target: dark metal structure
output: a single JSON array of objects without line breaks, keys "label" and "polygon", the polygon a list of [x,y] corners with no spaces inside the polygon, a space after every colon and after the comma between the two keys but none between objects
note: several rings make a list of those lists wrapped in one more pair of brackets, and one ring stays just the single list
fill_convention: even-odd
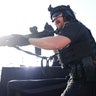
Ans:
[{"label": "dark metal structure", "polygon": [[[25,89],[22,88],[20,95],[22,92],[23,96],[24,94],[28,94],[25,96],[39,96],[39,94],[43,94],[43,96],[49,96],[48,94],[50,94],[50,95],[51,96],[51,94],[53,94],[55,95],[53,96],[57,96],[57,90],[56,92],[57,88],[59,90],[58,93],[59,94],[63,91],[66,85],[66,80],[65,78],[68,74],[69,70],[65,69],[67,68],[62,69],[61,67],[57,66],[58,67],[54,66],[56,67],[44,67],[42,70],[42,67],[32,67],[28,68],[24,67],[3,67],[2,71],[1,80],[1,94],[0,96],[7,96],[7,88],[8,82],[12,82],[12,80],[15,80],[15,84],[17,83],[16,80],[19,81],[19,85],[22,85],[23,84],[25,88]],[[29,89],[26,89],[29,87],[24,85],[26,83],[28,86],[28,84],[31,85]],[[21,86],[17,86],[19,90],[19,88]],[[16,92],[17,92],[17,90],[13,91]],[[15,86],[16,88],[16,85]],[[20,90],[19,91],[20,93]],[[47,95],[44,95],[45,94]]]}]

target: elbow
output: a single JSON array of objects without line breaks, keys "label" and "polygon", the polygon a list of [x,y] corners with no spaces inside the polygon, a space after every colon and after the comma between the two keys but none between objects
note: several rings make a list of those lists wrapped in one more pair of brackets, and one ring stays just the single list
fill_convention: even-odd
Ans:
[{"label": "elbow", "polygon": [[53,44],[53,50],[57,50],[60,49],[60,45],[59,47],[56,43],[54,46]]}]

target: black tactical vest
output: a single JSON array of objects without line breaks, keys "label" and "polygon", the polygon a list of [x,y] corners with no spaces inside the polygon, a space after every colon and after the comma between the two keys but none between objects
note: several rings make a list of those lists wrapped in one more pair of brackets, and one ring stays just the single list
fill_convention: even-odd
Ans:
[{"label": "black tactical vest", "polygon": [[[79,77],[79,78],[83,77],[81,75],[83,75],[84,79],[85,77],[87,81],[95,81],[96,83],[96,63],[93,63],[95,57],[96,60],[96,44],[92,38],[90,41],[91,42],[86,41],[78,43],[78,44],[66,46],[66,47],[60,50],[59,51],[60,56],[61,60],[65,66],[71,66],[76,65],[75,67],[80,68],[78,69],[77,70],[77,73],[76,70],[74,70],[72,71],[76,71],[75,72],[76,79]],[[77,66],[82,66],[80,65],[81,63],[83,67],[82,68],[84,69],[80,69],[81,68]],[[77,76],[76,75],[77,74],[79,74],[79,76]],[[73,68],[75,69],[76,69],[76,68]],[[85,72],[82,72],[83,71]]]},{"label": "black tactical vest", "polygon": [[[66,47],[60,50],[59,51],[60,57],[62,62],[66,65],[68,64],[72,64],[72,62],[78,61],[84,58],[85,57],[89,56],[93,56],[94,55],[94,51],[92,50],[96,50],[92,47],[94,45],[91,46],[89,42],[85,41],[83,42],[79,42],[78,44],[66,46]],[[93,43],[92,42],[92,44],[93,44]]]}]

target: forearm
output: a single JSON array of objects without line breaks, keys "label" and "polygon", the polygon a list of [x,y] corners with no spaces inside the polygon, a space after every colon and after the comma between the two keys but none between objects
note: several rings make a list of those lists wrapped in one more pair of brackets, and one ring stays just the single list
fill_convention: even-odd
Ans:
[{"label": "forearm", "polygon": [[63,36],[54,36],[56,37],[51,37],[37,38],[30,38],[28,39],[29,43],[35,46],[43,49],[52,50],[57,50],[63,48],[71,42],[72,41],[68,38]]},{"label": "forearm", "polygon": [[52,43],[52,37],[51,40],[48,36],[47,38],[29,38],[29,40],[30,44],[31,44],[39,48],[40,48],[48,50],[54,50],[55,46],[54,47],[54,43]]}]

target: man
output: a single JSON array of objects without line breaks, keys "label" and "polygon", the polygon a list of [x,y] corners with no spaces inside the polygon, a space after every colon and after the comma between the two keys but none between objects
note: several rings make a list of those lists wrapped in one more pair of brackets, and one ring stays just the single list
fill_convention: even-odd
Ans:
[{"label": "man", "polygon": [[[74,13],[70,7],[71,6],[67,6],[61,5],[62,6],[58,6],[54,8],[53,9],[50,5],[49,9],[51,16],[52,21],[56,26],[57,27],[56,34],[59,35],[54,37],[36,38],[29,38],[28,40],[30,43],[31,44],[37,47],[49,50],[54,50],[59,52],[59,57],[60,55],[61,62],[67,66],[70,66],[72,70],[72,72],[70,76],[70,81],[69,79],[68,84],[66,88],[62,94],[61,96],[95,96],[96,86],[94,78],[91,80],[92,79],[87,77],[89,76],[87,75],[89,71],[86,72],[87,61],[90,61],[87,63],[90,63],[88,66],[91,68],[91,64],[92,57],[95,53],[94,49],[92,45],[93,44],[95,47],[95,42],[89,29],[77,20],[74,14]],[[94,65],[91,70],[95,70]],[[73,57],[71,56],[73,53]],[[94,74],[93,78],[95,76]],[[91,43],[92,41],[92,44]]]},{"label": "man", "polygon": [[[26,40],[28,43],[33,45],[39,48],[42,48],[48,50],[53,50],[57,53],[58,53],[61,64],[62,65],[71,68],[70,78],[68,82],[68,84],[66,88],[62,94],[60,95],[63,96],[96,96],[96,79],[95,65],[93,65],[93,57],[94,57],[96,53],[95,48],[95,41],[89,29],[76,19],[74,12],[72,10],[69,5],[67,6],[63,5],[52,8],[50,5],[48,9],[50,13],[52,21],[56,26],[57,28],[55,32],[58,35],[53,37],[54,36],[39,38],[25,38],[25,42]],[[23,38],[25,37],[20,36]]]}]

